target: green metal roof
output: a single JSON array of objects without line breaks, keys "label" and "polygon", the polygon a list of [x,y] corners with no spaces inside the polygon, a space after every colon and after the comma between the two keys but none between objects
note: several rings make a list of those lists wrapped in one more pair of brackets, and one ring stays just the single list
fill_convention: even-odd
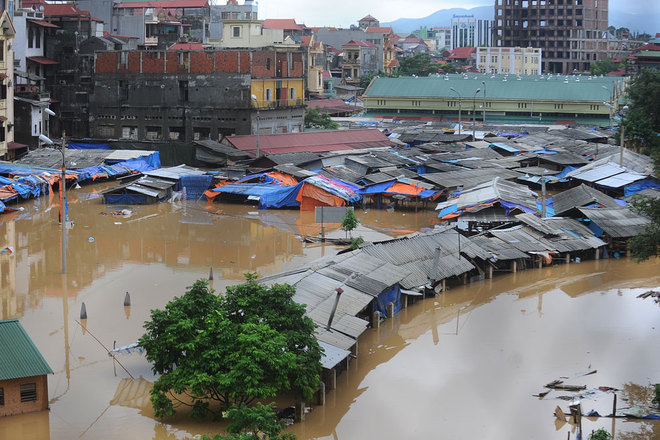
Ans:
[{"label": "green metal roof", "polygon": [[472,100],[478,88],[482,90],[476,94],[477,99],[483,99],[484,85],[487,99],[502,99],[528,101],[532,100],[557,101],[574,101],[601,102],[610,100],[616,83],[622,78],[614,77],[566,76],[560,75],[495,75],[474,73],[465,75],[457,74],[420,77],[376,78],[366,91],[364,96],[370,98],[458,98],[457,91],[463,101]]},{"label": "green metal roof", "polygon": [[660,58],[660,51],[655,51],[645,50],[633,54],[633,56],[638,57],[647,57]]},{"label": "green metal roof", "polygon": [[0,380],[16,379],[17,378],[37,376],[45,374],[52,374],[53,372],[18,320],[13,319],[9,320],[0,320]]}]

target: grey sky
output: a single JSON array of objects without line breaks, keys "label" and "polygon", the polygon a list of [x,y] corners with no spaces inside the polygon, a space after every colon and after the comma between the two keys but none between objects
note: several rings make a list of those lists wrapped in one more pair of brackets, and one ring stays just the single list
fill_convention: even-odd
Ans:
[{"label": "grey sky", "polygon": [[[394,0],[332,0],[327,2],[318,0],[259,0],[259,18],[295,18],[297,23],[309,26],[325,26],[348,27],[352,24],[356,24],[359,19],[369,14],[373,16],[382,22],[388,22],[400,18],[419,18],[428,16],[440,9],[459,8],[467,8],[494,5],[494,0],[414,0],[410,1]],[[660,0],[609,0],[610,9],[621,9],[625,7],[629,12],[648,12],[649,9],[657,11]],[[439,25],[449,25],[449,23]]]}]

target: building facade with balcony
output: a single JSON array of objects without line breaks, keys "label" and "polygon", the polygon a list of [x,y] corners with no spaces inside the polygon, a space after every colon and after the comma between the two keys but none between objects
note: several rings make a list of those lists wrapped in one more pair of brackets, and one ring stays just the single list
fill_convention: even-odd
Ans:
[{"label": "building facade with balcony", "polygon": [[359,85],[361,78],[369,75],[378,73],[379,60],[378,59],[378,50],[377,46],[366,41],[358,40],[352,40],[342,46],[343,53],[342,66],[342,82],[348,85]]},{"label": "building facade with balcony", "polygon": [[217,140],[233,134],[272,133],[298,132],[303,130],[304,97],[303,55],[301,50],[281,50],[273,47],[249,50],[134,51],[109,51],[96,53],[94,92],[90,99],[90,129],[92,137],[108,139],[185,141],[212,139]]},{"label": "building facade with balcony", "polygon": [[4,10],[0,16],[0,158],[8,158],[10,146],[14,145],[14,111],[13,72],[14,68],[13,57],[13,50],[12,46],[14,42],[15,30],[8,11]]}]

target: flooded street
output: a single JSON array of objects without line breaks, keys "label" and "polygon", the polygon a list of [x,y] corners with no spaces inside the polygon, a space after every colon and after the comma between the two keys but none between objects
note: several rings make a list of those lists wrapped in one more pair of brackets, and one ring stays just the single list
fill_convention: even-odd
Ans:
[{"label": "flooded street", "polygon": [[[493,279],[454,288],[437,297],[415,303],[377,329],[369,329],[360,340],[358,357],[338,378],[338,389],[328,392],[326,406],[314,406],[304,423],[292,427],[299,439],[391,439],[410,438],[565,439],[574,426],[556,422],[553,413],[558,404],[566,411],[569,402],[557,398],[573,393],[553,391],[543,399],[532,396],[546,390],[542,385],[564,376],[569,384],[618,387],[619,407],[629,406],[649,384],[660,382],[660,307],[651,299],[636,299],[639,293],[660,287],[660,261],[641,264],[611,259],[500,274]],[[70,217],[76,224],[69,232],[66,275],[61,274],[57,194],[21,204],[25,211],[0,215],[0,248],[13,247],[14,255],[0,255],[0,319],[18,318],[55,373],[48,378],[51,410],[0,419],[0,439],[184,439],[221,432],[218,424],[196,422],[183,415],[156,422],[148,398],[149,381],[154,380],[148,363],[140,353],[117,354],[120,365],[107,355],[107,350],[136,342],[152,308],[160,308],[198,279],[207,277],[212,266],[216,291],[241,281],[244,273],[254,271],[267,276],[338,251],[335,246],[303,243],[298,235],[321,233],[312,212],[260,211],[251,206],[194,202],[127,207],[133,212],[121,213],[121,207],[105,206],[97,192],[108,186],[98,185],[70,191]],[[371,211],[355,211],[362,224],[352,235],[362,235],[368,242],[433,227],[436,213]],[[603,426],[618,439],[660,439],[660,422],[584,418],[583,427],[586,434]],[[609,414],[612,408],[612,393],[596,393],[582,399],[583,410]],[[83,301],[88,313],[87,323],[78,321]],[[331,236],[344,237],[335,227],[325,231]],[[130,292],[131,307],[122,306],[126,292]],[[597,374],[580,376],[595,368]]]}]

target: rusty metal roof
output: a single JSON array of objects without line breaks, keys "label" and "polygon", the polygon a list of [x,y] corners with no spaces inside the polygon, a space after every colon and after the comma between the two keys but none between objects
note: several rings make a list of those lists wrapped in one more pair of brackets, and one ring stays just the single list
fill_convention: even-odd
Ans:
[{"label": "rusty metal roof", "polygon": [[39,376],[46,374],[53,374],[52,370],[22,326],[17,319],[0,320],[0,347],[2,347],[2,354],[0,357],[0,380],[6,380],[27,377]]}]

